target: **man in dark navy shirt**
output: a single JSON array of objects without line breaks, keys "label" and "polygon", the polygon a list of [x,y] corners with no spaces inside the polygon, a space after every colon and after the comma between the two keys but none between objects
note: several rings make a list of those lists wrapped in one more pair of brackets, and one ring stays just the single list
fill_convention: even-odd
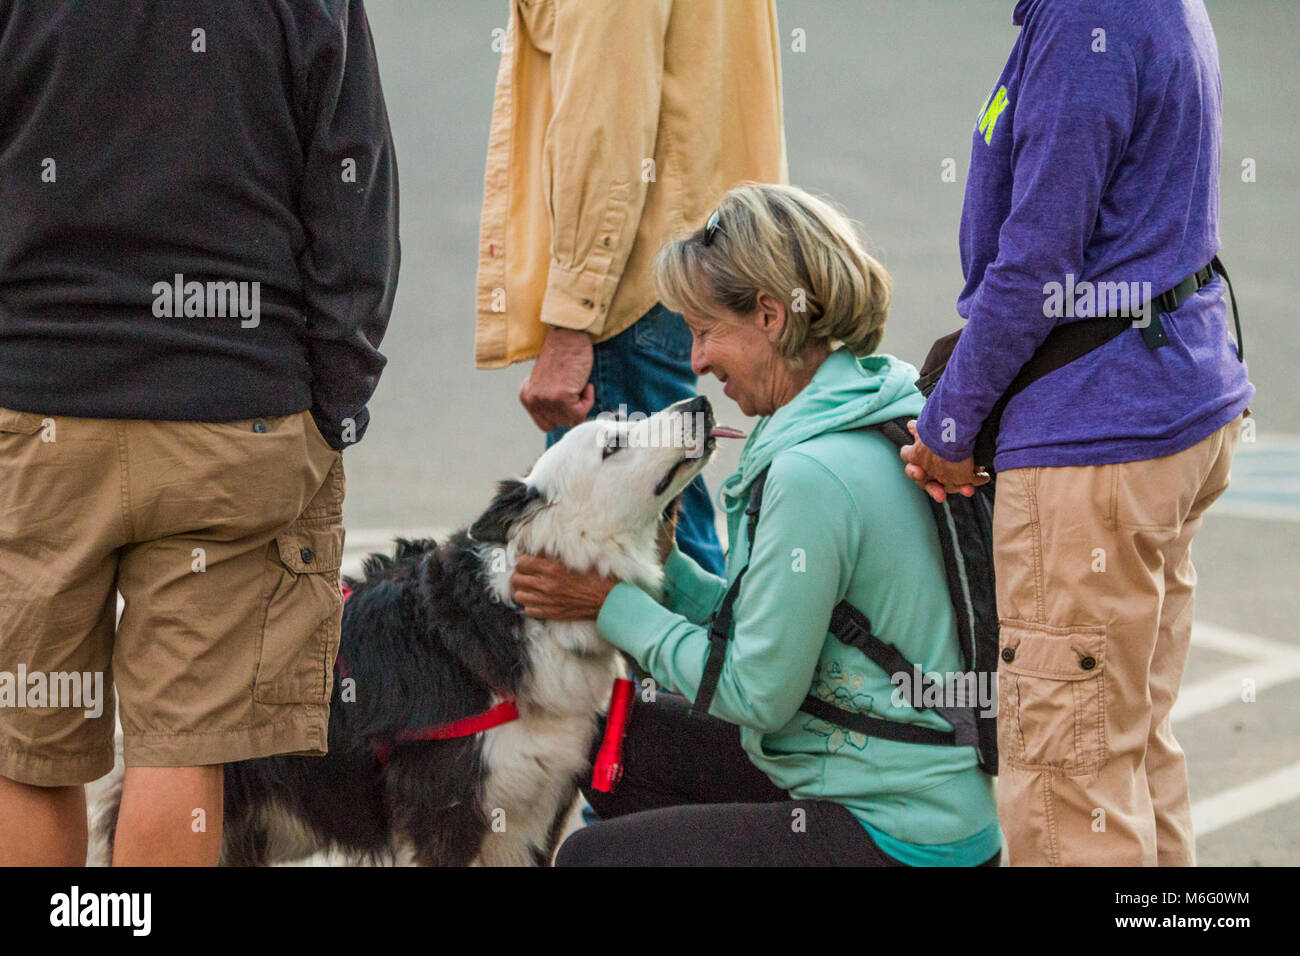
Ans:
[{"label": "man in dark navy shirt", "polygon": [[215,863],[221,840],[222,764],[273,753],[324,753],[342,602],[338,590],[344,486],[341,451],[365,435],[367,407],[385,361],[377,350],[391,312],[398,270],[397,174],[376,59],[362,0],[101,0],[95,3],[3,0],[0,4],[0,536],[0,832],[0,863],[83,863],[87,844],[84,785],[113,768],[115,714],[122,725],[126,772],[115,854],[118,864]]}]

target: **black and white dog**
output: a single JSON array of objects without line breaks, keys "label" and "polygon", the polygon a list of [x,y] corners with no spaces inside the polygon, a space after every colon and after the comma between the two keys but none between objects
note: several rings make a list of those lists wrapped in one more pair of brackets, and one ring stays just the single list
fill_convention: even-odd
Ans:
[{"label": "black and white dog", "polygon": [[[577,427],[544,453],[524,480],[504,481],[490,506],[471,528],[445,541],[399,541],[394,556],[370,555],[344,607],[341,648],[330,712],[328,756],[280,756],[226,765],[222,863],[245,866],[303,857],[328,848],[356,860],[387,861],[406,853],[422,865],[528,865],[548,863],[588,759],[597,723],[620,669],[616,650],[598,636],[593,622],[554,622],[526,618],[513,602],[509,581],[518,552],[550,555],[577,571],[595,569],[659,595],[662,575],[655,542],[662,513],[706,465],[716,445],[712,411],[703,397],[687,400],[641,421],[592,420]],[[512,698],[519,718],[466,737],[403,743],[403,734],[479,715]]]}]

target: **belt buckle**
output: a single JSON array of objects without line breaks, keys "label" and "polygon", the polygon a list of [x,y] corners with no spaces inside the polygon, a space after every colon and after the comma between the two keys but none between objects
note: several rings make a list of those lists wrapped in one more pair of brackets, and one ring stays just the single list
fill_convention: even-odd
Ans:
[{"label": "belt buckle", "polygon": [[1148,321],[1138,328],[1148,350],[1155,350],[1168,344],[1168,337],[1163,325],[1162,318],[1164,314],[1173,310],[1169,301],[1172,297],[1168,290],[1152,298],[1147,305],[1148,313]]},{"label": "belt buckle", "polygon": [[1161,315],[1158,313],[1152,317],[1151,322],[1140,330],[1146,346],[1152,351],[1168,344],[1168,337],[1161,321]]}]

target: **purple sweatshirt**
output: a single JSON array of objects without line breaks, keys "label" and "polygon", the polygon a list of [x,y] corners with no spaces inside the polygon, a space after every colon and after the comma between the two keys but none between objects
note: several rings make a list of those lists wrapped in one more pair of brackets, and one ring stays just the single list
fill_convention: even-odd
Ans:
[{"label": "purple sweatshirt", "polygon": [[[1218,215],[1221,90],[1216,41],[1201,0],[1020,0],[1012,18],[1022,31],[977,120],[960,232],[964,286],[956,309],[968,321],[943,376],[918,420],[918,432],[929,449],[951,462],[969,458],[983,419],[1054,325],[1110,311],[1122,289],[1156,296],[1207,264],[1219,250]],[[1098,349],[1035,382],[1009,402],[1002,420],[994,468],[1106,464],[1168,456],[1195,444],[1243,412],[1255,393],[1228,331],[1226,285],[1219,277],[1162,320],[1169,344],[1150,351],[1137,328],[1130,328]]]}]

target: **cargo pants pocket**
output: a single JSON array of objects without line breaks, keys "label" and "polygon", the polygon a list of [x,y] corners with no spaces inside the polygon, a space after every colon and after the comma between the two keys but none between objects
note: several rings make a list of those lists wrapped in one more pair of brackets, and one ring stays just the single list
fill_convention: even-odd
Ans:
[{"label": "cargo pants pocket", "polygon": [[1015,620],[1001,621],[998,735],[1000,757],[1016,768],[1070,775],[1096,773],[1108,759],[1104,679],[1106,660],[1106,629],[1104,625],[1061,627]]},{"label": "cargo pants pocket", "polygon": [[341,516],[301,517],[273,540],[267,552],[272,577],[254,687],[254,700],[266,704],[319,704],[328,703],[332,687],[333,666],[339,647],[343,602],[339,581],[344,535]]}]

